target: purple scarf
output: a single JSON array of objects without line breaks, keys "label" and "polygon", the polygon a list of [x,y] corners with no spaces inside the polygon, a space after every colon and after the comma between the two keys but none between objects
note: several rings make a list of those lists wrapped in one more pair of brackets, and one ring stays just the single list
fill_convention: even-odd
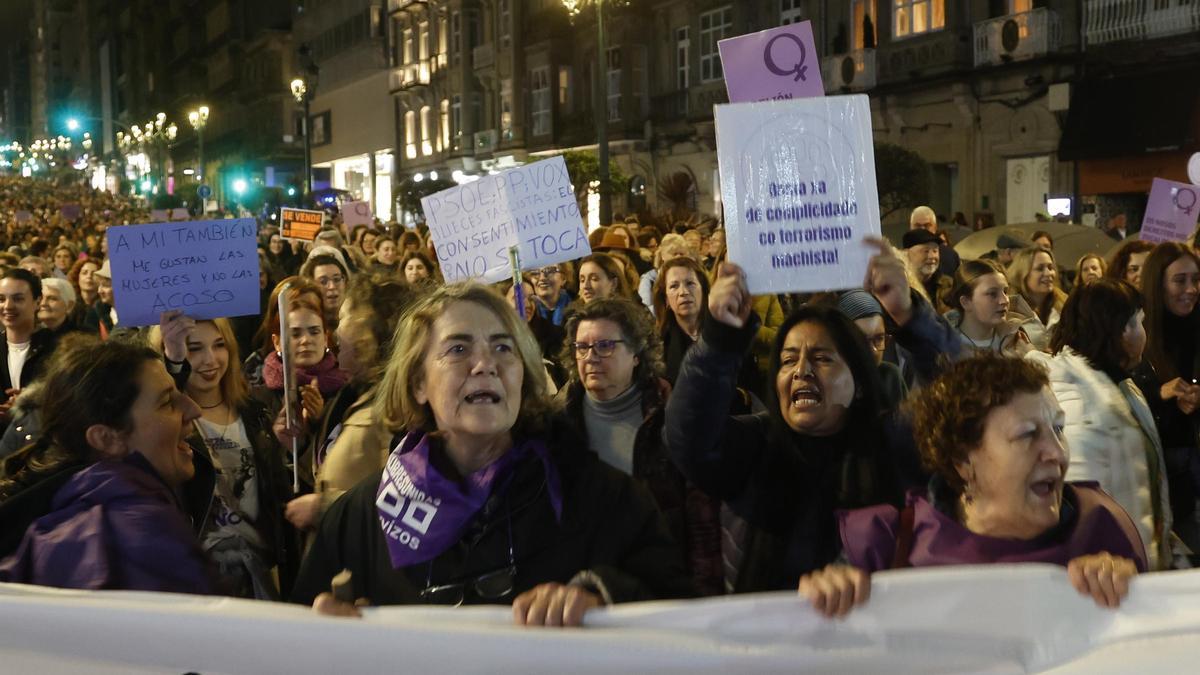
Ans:
[{"label": "purple scarf", "polygon": [[[327,352],[320,362],[308,368],[297,368],[296,377],[297,386],[304,386],[316,380],[320,393],[327,398],[339,391],[349,381],[349,374],[338,367],[336,359],[331,352]],[[264,361],[262,374],[264,383],[270,390],[281,391],[284,385],[283,378],[283,365],[280,355],[275,352],[270,352]]]},{"label": "purple scarf", "polygon": [[489,498],[498,480],[509,478],[512,468],[529,453],[536,455],[543,464],[551,504],[559,521],[562,515],[562,495],[559,477],[543,442],[536,440],[528,440],[518,444],[491,464],[469,475],[460,484],[443,477],[429,460],[430,439],[422,430],[407,434],[388,458],[377,494],[376,505],[393,567],[397,569],[432,560],[460,540],[464,531]]}]

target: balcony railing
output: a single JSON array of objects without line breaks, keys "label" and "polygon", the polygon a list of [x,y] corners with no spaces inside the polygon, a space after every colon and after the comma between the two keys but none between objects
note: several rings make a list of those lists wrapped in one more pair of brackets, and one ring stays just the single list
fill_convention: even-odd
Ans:
[{"label": "balcony railing", "polygon": [[1060,48],[1062,36],[1061,24],[1057,13],[1051,10],[1041,8],[976,23],[974,27],[974,66],[1005,63],[1043,56]]},{"label": "balcony railing", "polygon": [[396,13],[405,11],[411,8],[415,8],[419,7],[424,8],[428,4],[427,0],[388,0],[388,9],[389,13]]},{"label": "balcony railing", "polygon": [[430,85],[430,60],[426,59],[408,64],[402,65],[392,70],[389,76],[389,91],[393,93],[416,87]]},{"label": "balcony railing", "polygon": [[861,49],[849,53],[822,58],[821,62],[823,82],[827,93],[846,91],[866,91],[875,87],[877,79],[876,54],[874,49]]},{"label": "balcony railing", "polygon": [[474,68],[480,69],[489,67],[495,65],[495,50],[493,42],[477,46],[473,50],[473,62]]},{"label": "balcony railing", "polygon": [[1085,40],[1089,44],[1100,44],[1128,40],[1150,39],[1200,31],[1200,4],[1194,0],[1086,0],[1084,23]]}]

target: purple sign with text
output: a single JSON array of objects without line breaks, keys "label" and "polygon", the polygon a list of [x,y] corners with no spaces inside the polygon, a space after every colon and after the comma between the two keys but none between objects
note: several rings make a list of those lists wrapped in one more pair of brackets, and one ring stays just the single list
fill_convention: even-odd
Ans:
[{"label": "purple sign with text", "polygon": [[747,35],[721,40],[718,45],[730,103],[734,103],[824,96],[824,88],[820,71],[820,59],[816,49],[811,24],[808,20]]},{"label": "purple sign with text", "polygon": [[1139,237],[1143,241],[1156,242],[1189,240],[1194,231],[1200,211],[1200,187],[1159,178],[1154,178]]}]

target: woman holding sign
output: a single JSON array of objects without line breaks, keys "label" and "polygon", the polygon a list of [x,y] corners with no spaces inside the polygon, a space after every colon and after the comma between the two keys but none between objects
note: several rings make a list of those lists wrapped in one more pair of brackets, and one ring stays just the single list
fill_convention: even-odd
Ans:
[{"label": "woman holding sign", "polygon": [[671,542],[650,495],[622,473],[602,463],[573,426],[551,412],[539,350],[528,329],[504,298],[477,284],[458,284],[437,288],[405,314],[397,333],[407,338],[394,344],[376,404],[378,415],[393,430],[407,432],[388,459],[384,470],[354,487],[326,511],[301,572],[294,599],[329,614],[356,615],[356,608],[326,593],[334,576],[346,568],[352,573],[352,596],[378,604],[511,604],[517,625],[578,625],[588,609],[618,602],[687,595],[690,591],[677,548]]},{"label": "woman holding sign", "polygon": [[290,477],[283,464],[284,453],[271,433],[271,417],[263,404],[249,397],[249,388],[238,366],[238,347],[232,326],[227,319],[196,321],[180,316],[164,315],[164,323],[150,331],[150,343],[171,363],[187,362],[190,372],[183,391],[201,408],[189,441],[195,450],[195,461],[209,464],[217,477],[213,485],[202,494],[195,492],[201,485],[188,485],[187,498],[210,505],[203,523],[198,523],[203,549],[216,561],[225,591],[239,597],[276,600],[291,587],[299,561],[298,546],[292,530],[283,519],[284,506],[291,496]]},{"label": "woman holding sign", "polygon": [[[833,562],[840,550],[834,516],[836,510],[885,503],[899,504],[905,487],[923,484],[912,436],[901,419],[885,410],[876,362],[863,334],[847,316],[832,308],[806,306],[793,313],[780,328],[772,354],[767,411],[751,415],[729,415],[736,375],[760,325],[741,268],[728,262],[721,268],[707,303],[711,316],[703,322],[700,339],[687,353],[667,407],[664,437],[673,460],[689,480],[711,496],[723,500],[735,515],[746,521],[749,529],[737,548],[735,592],[794,589],[801,575]],[[943,352],[953,358],[960,349],[953,332],[909,286],[903,262],[882,239],[867,240],[880,251],[872,260],[864,284],[896,324],[895,339],[911,351],[920,374],[932,376]]]}]

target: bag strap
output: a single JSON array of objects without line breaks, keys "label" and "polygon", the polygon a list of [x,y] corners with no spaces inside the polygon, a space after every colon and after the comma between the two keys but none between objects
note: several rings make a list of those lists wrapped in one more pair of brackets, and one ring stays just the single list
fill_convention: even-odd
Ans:
[{"label": "bag strap", "polygon": [[892,563],[889,569],[895,569],[911,567],[909,559],[911,551],[913,535],[915,511],[913,505],[907,505],[900,513],[899,529],[897,533]]}]

